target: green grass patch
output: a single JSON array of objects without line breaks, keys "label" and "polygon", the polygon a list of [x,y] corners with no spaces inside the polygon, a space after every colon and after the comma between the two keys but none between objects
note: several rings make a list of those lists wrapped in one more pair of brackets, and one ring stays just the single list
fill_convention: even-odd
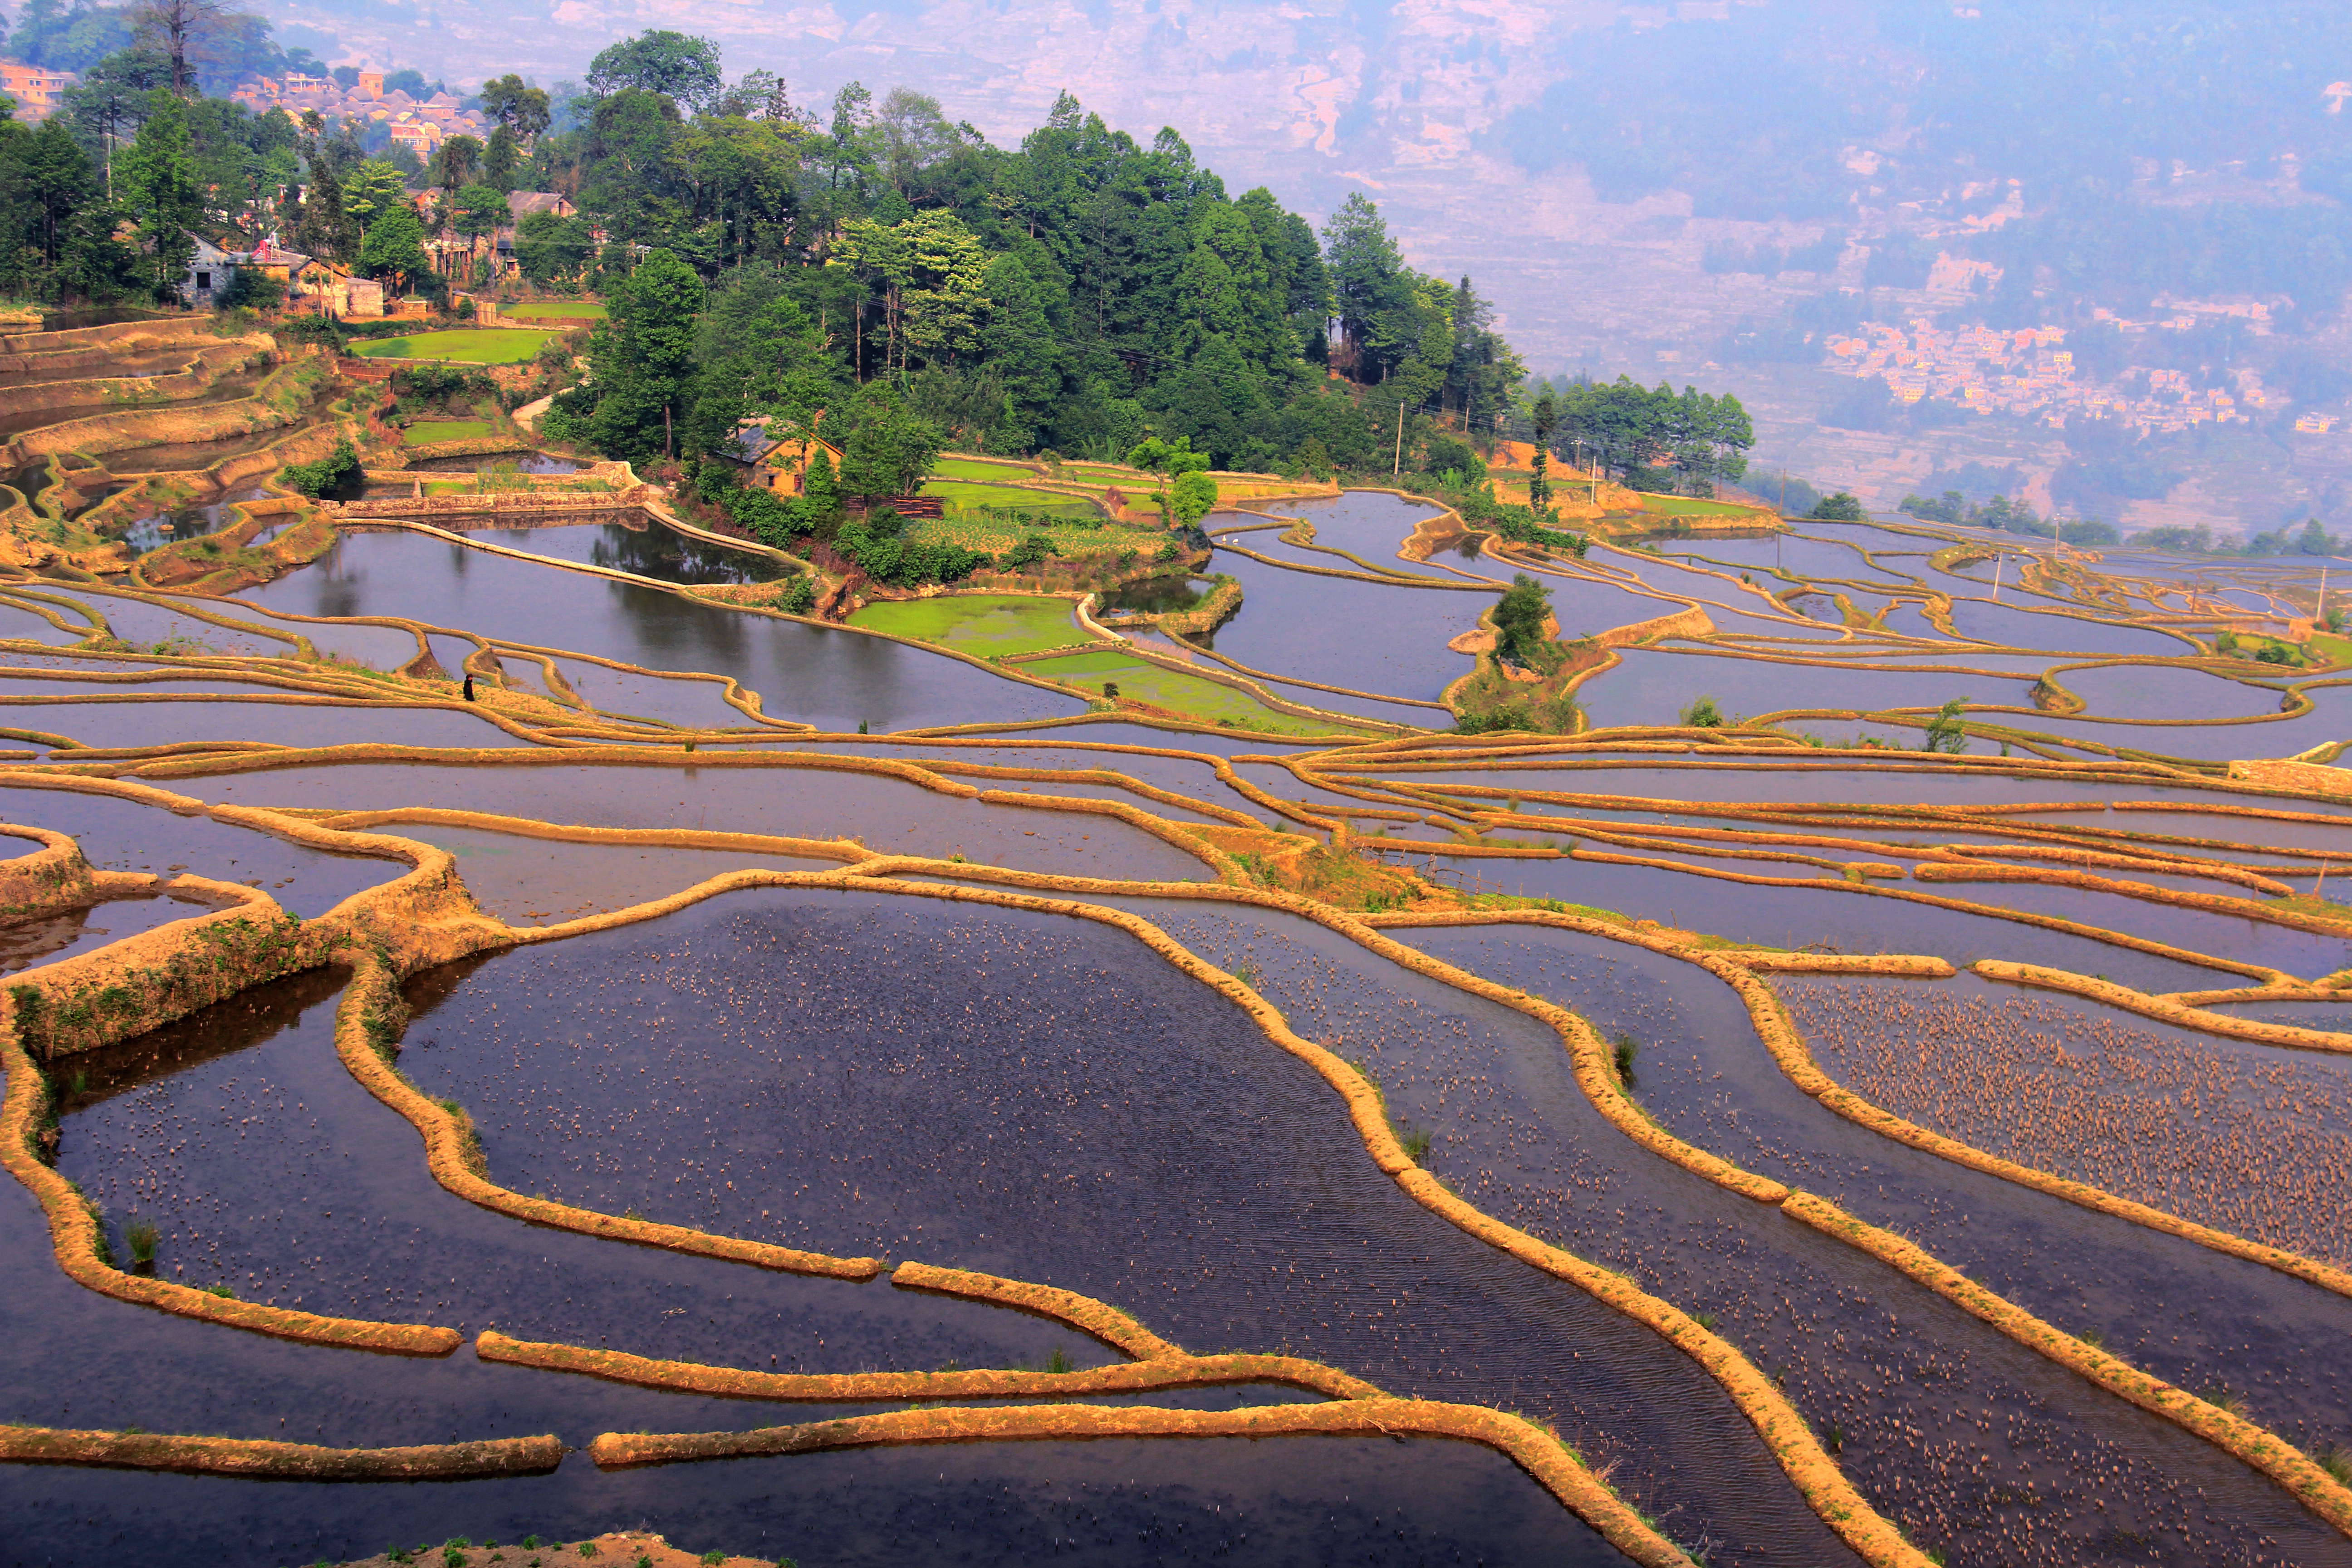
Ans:
[{"label": "green grass patch", "polygon": [[495,429],[491,421],[480,419],[457,419],[452,420],[417,421],[407,426],[403,435],[403,445],[420,446],[446,440],[475,439],[489,437]]},{"label": "green grass patch", "polygon": [[518,363],[530,360],[545,342],[558,334],[547,331],[475,328],[423,333],[352,344],[350,352],[358,356],[441,359],[484,364]]},{"label": "green grass patch", "polygon": [[1028,521],[990,516],[975,511],[952,511],[939,519],[909,519],[906,530],[908,538],[924,542],[952,543],[966,549],[995,553],[1012,550],[1027,533],[1041,532],[1051,540],[1065,558],[1118,553],[1129,548],[1138,551],[1139,558],[1150,559],[1169,536],[1161,532],[1106,524],[1091,527],[1082,525],[1100,519],[1090,509],[1082,514],[1033,514]]},{"label": "green grass patch", "polygon": [[1644,510],[1668,515],[1734,515],[1749,511],[1748,508],[1710,500],[1656,494],[1649,494],[1644,497]]},{"label": "green grass patch", "polygon": [[2314,656],[2333,665],[2338,665],[2352,661],[2352,639],[2324,632],[2313,634],[2306,646]]},{"label": "green grass patch", "polygon": [[1207,679],[1163,668],[1119,652],[1107,649],[1025,663],[1018,668],[1024,673],[1049,679],[1076,681],[1088,695],[1099,696],[1105,680],[1116,684],[1121,695],[1211,724],[1229,721],[1236,729],[1297,735],[1355,732],[1339,724],[1300,718],[1270,709],[1245,692]]},{"label": "green grass patch", "polygon": [[1088,503],[1063,493],[1034,489],[1013,483],[991,483],[952,479],[933,479],[925,481],[919,493],[940,500],[944,507],[966,509],[992,508],[1079,508],[1093,515],[1099,515]]},{"label": "green grass patch", "polygon": [[869,604],[848,618],[853,626],[938,643],[979,657],[1036,651],[1084,640],[1087,635],[1075,622],[1071,600],[1034,595],[972,595]]},{"label": "green grass patch", "polygon": [[541,301],[499,308],[501,317],[521,320],[565,319],[608,320],[608,308],[601,303],[587,301]]},{"label": "green grass patch", "polygon": [[950,479],[997,480],[1013,483],[1034,480],[1037,476],[1034,470],[1025,465],[966,458],[942,458],[934,463],[931,471],[932,477]]}]

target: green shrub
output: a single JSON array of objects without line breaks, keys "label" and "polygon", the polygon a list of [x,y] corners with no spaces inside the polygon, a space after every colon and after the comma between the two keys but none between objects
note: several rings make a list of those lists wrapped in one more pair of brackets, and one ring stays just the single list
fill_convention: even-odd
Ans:
[{"label": "green shrub", "polygon": [[339,440],[331,454],[314,462],[287,465],[279,473],[279,482],[298,493],[312,499],[334,498],[354,499],[364,486],[364,469],[350,440]]},{"label": "green shrub", "polygon": [[1456,720],[1455,733],[1474,734],[1496,731],[1531,731],[1535,726],[1529,714],[1524,709],[1504,708],[1485,712],[1461,715]]}]

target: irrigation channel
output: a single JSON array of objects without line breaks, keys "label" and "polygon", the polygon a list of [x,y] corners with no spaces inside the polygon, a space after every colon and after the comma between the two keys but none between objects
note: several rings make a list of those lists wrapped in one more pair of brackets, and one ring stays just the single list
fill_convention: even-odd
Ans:
[{"label": "irrigation channel", "polygon": [[[345,1563],[394,1547],[657,1530],[681,1549],[815,1563],[968,1563],[2352,1564],[2352,685],[2311,567],[2004,545],[1953,530],[1803,522],[1599,539],[1581,555],[1508,545],[1412,498],[1255,495],[1181,565],[1091,602],[985,587],[845,624],[777,607],[800,563],[642,510],[308,509],[241,463],[263,434],[109,453],[123,547],[109,571],[30,561],[0,577],[1,1019],[1,1505],[12,1564]],[[1488,612],[1517,573],[1550,588],[1557,653],[1498,665]],[[1574,729],[1454,726],[1521,693]],[[81,469],[30,464],[11,483],[37,517]],[[140,475],[215,475],[150,505]],[[516,470],[553,486],[581,465],[542,455]]]}]

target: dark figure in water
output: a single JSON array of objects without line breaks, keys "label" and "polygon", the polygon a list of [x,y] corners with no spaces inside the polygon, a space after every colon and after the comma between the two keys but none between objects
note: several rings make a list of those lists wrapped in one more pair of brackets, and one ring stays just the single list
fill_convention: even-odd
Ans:
[{"label": "dark figure in water", "polygon": [[476,700],[473,676],[468,673],[464,676],[463,689],[463,696],[465,700],[470,703]]}]

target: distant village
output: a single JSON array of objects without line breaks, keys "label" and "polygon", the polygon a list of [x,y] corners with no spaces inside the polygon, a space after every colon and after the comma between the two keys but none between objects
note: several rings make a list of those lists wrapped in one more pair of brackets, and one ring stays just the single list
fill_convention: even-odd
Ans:
[{"label": "distant village", "polygon": [[[1922,316],[1901,326],[1867,321],[1857,333],[1827,339],[1824,369],[1858,378],[1881,380],[1906,405],[1938,397],[1978,412],[2004,414],[2062,427],[2076,415],[2113,421],[2140,435],[2178,432],[2203,425],[2251,420],[2263,411],[2284,408],[2291,401],[2284,393],[2264,386],[2258,369],[2237,367],[2228,386],[2199,388],[2182,370],[2137,367],[2124,379],[2133,386],[2101,385],[2081,377],[2063,328],[2051,326],[1999,332],[1979,325],[1948,330]],[[2200,306],[2189,304],[2150,321],[2126,321],[2100,309],[2095,319],[2113,321],[2125,334],[2187,331],[2211,314],[2245,316],[2258,335],[2267,330],[2267,310],[2261,305]],[[2296,431],[2326,435],[2336,422],[2331,416],[2313,414],[2297,420]]]},{"label": "distant village", "polygon": [[[423,164],[452,136],[466,135],[486,141],[494,128],[490,119],[444,89],[421,100],[396,87],[387,90],[385,71],[360,70],[348,87],[334,78],[295,74],[261,78],[238,85],[228,97],[258,116],[278,110],[298,122],[313,110],[330,126],[348,123],[364,138],[371,125],[383,126],[391,145],[406,146]],[[264,242],[250,251],[228,250],[200,238],[179,293],[191,305],[209,304],[227,289],[239,270],[253,269],[284,287],[294,308],[324,310],[338,316],[378,317],[389,308],[381,286],[342,267]],[[432,191],[410,198],[428,227],[425,248],[446,275],[461,261],[491,260],[495,278],[513,275],[516,225],[533,211],[568,217],[575,211],[568,198],[555,193],[515,191],[507,197],[513,221],[479,241],[456,239],[435,231]],[[79,83],[78,74],[0,59],[0,89],[16,102],[16,119],[37,124],[61,107],[64,91]]]},{"label": "distant village", "polygon": [[[463,134],[486,140],[493,126],[483,113],[461,108],[459,100],[445,90],[420,100],[401,89],[385,89],[385,72],[361,70],[348,88],[334,78],[292,74],[245,82],[228,96],[257,115],[279,108],[298,122],[305,111],[315,110],[331,125],[348,121],[362,134],[372,123],[384,126],[393,143],[407,146],[421,161],[427,160],[449,136]],[[16,101],[16,120],[35,125],[57,110],[66,89],[79,83],[78,74],[0,59],[0,89]]]},{"label": "distant village", "polygon": [[493,125],[483,113],[460,108],[459,100],[444,89],[421,101],[402,89],[384,90],[385,72],[362,70],[348,89],[332,78],[289,75],[276,79],[266,78],[239,86],[228,96],[258,115],[278,108],[299,121],[304,111],[316,110],[327,123],[349,122],[362,132],[370,122],[385,125],[392,143],[407,146],[421,161],[427,161],[446,138],[462,134],[486,141]]}]

